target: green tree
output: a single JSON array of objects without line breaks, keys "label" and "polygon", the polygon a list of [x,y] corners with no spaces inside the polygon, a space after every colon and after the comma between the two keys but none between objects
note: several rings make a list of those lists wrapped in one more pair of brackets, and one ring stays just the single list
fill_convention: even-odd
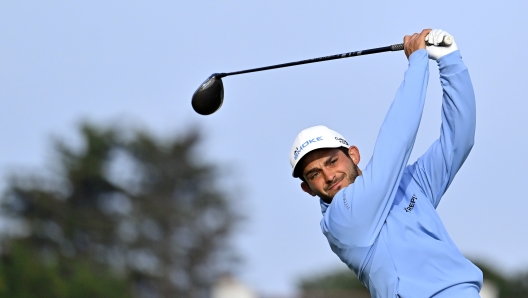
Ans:
[{"label": "green tree", "polygon": [[346,298],[350,297],[359,298],[367,298],[371,295],[366,287],[362,285],[352,271],[340,269],[333,271],[303,278],[298,284],[298,287],[300,291],[300,298]]},{"label": "green tree", "polygon": [[70,271],[62,271],[56,266],[48,266],[40,262],[28,248],[18,244],[14,244],[12,253],[8,255],[3,255],[0,261],[0,298],[23,298],[46,297],[69,298],[67,297],[86,298],[91,298],[95,297],[104,298],[120,298],[129,296],[127,286],[123,279],[119,279],[108,272],[104,274],[94,274],[90,267],[90,264],[85,262],[75,262],[72,266]]},{"label": "green tree", "polygon": [[[226,192],[220,189],[218,179],[219,169],[210,163],[206,163],[198,151],[201,136],[195,129],[182,137],[160,140],[143,131],[103,128],[85,124],[80,129],[83,146],[79,149],[60,141],[55,142],[56,161],[53,175],[20,174],[10,178],[1,206],[3,215],[22,222],[25,228],[16,241],[36,254],[46,263],[55,265],[60,272],[78,270],[71,264],[88,263],[91,271],[101,275],[110,269],[126,280],[136,297],[204,297],[218,275],[230,269],[235,258],[228,240],[240,218]],[[3,241],[4,251],[8,251],[13,236]]]},{"label": "green tree", "polygon": [[524,298],[528,297],[528,271],[518,273],[512,276],[505,276],[500,273],[494,269],[490,266],[483,263],[474,261],[473,263],[477,265],[482,271],[484,276],[484,279],[491,283],[496,287],[497,287],[499,298]]}]

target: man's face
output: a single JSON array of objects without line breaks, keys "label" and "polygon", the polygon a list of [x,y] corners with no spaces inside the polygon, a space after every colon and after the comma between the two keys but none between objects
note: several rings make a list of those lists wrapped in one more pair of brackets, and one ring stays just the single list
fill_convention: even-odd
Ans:
[{"label": "man's face", "polygon": [[348,149],[348,156],[340,148],[325,148],[312,151],[303,158],[301,166],[304,166],[302,174],[305,180],[301,185],[302,189],[313,196],[318,196],[327,203],[330,203],[335,194],[341,189],[353,183],[358,175],[362,174],[357,165],[359,158],[359,152],[357,147],[353,146]]}]

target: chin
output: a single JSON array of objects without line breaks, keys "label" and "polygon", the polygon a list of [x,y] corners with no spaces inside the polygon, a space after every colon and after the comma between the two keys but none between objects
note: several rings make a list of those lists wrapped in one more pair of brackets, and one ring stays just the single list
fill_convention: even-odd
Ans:
[{"label": "chin", "polygon": [[341,189],[341,188],[337,189],[336,188],[335,192],[334,192],[331,194],[329,195],[333,198]]},{"label": "chin", "polygon": [[331,194],[328,194],[328,195],[324,201],[331,202],[333,198],[339,191],[338,189],[337,191]]}]

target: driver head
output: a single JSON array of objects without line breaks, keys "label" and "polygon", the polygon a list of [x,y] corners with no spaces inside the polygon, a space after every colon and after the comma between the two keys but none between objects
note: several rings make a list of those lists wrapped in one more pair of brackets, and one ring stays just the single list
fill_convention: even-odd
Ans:
[{"label": "driver head", "polygon": [[198,89],[194,92],[192,99],[192,105],[194,110],[198,113],[202,115],[209,115],[215,112],[222,106],[224,93],[222,79],[216,74],[212,74],[208,79],[204,81]]}]

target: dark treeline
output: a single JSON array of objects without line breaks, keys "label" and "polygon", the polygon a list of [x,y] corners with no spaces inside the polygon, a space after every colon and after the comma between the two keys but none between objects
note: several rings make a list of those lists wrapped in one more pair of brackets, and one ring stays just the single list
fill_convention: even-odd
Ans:
[{"label": "dark treeline", "polygon": [[196,129],[180,137],[159,139],[143,131],[103,128],[85,124],[80,127],[81,147],[77,148],[60,141],[54,141],[54,158],[49,172],[14,174],[7,179],[7,186],[1,198],[1,217],[5,225],[2,231],[0,265],[0,297],[207,297],[211,285],[219,275],[230,271],[237,260],[228,240],[240,218],[226,192],[220,188],[218,179],[221,169],[205,161],[199,154],[200,134]]}]

